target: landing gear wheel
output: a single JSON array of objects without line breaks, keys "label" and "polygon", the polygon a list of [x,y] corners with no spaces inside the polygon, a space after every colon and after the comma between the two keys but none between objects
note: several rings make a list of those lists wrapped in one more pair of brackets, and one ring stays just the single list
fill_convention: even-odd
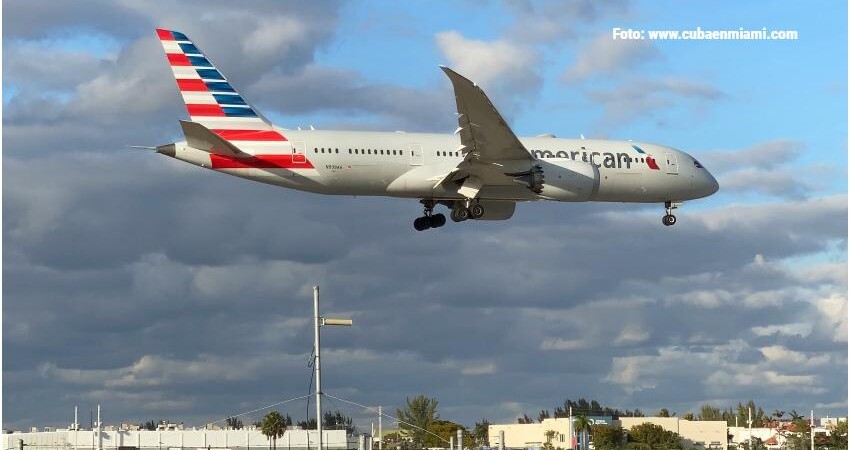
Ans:
[{"label": "landing gear wheel", "polygon": [[674,225],[677,221],[676,217],[673,215],[673,211],[683,203],[675,201],[669,200],[664,202],[664,205],[666,214],[663,216],[662,221],[663,225],[668,226]]},{"label": "landing gear wheel", "polygon": [[430,217],[424,216],[418,218],[414,220],[414,228],[418,231],[423,231],[432,227]]},{"label": "landing gear wheel", "polygon": [[446,217],[442,214],[436,214],[429,217],[428,216],[429,222],[429,224],[431,228],[438,228],[444,226],[446,222]]},{"label": "landing gear wheel", "polygon": [[459,207],[452,210],[451,215],[451,219],[455,222],[461,222],[469,219],[470,215],[470,211],[463,207]]},{"label": "landing gear wheel", "polygon": [[480,204],[479,203],[475,203],[469,208],[469,212],[470,216],[474,219],[478,219],[482,217],[484,217],[483,216],[485,212],[484,207]]}]

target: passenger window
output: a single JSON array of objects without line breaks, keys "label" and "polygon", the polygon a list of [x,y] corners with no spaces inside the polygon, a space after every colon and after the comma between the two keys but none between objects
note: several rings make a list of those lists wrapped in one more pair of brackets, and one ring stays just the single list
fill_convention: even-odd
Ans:
[{"label": "passenger window", "polygon": [[339,149],[337,148],[335,148],[335,153],[338,154],[339,153]]}]

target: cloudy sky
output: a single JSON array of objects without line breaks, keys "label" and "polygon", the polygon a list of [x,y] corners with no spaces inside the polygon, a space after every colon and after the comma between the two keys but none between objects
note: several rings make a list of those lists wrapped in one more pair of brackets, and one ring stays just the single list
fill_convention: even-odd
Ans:
[{"label": "cloudy sky", "polygon": [[[3,428],[69,424],[75,404],[85,413],[101,403],[107,423],[165,418],[197,425],[309,392],[311,286],[321,284],[325,312],[354,318],[352,329],[325,330],[325,390],[335,396],[390,409],[419,392],[438,398],[442,417],[471,425],[477,420],[506,421],[582,396],[625,409],[693,411],[706,401],[722,408],[750,398],[766,408],[836,415],[847,409],[847,5],[830,2],[730,2],[615,1],[358,2],[106,1],[3,1]],[[412,200],[318,196],[247,182],[144,152],[126,150],[127,145],[154,145],[175,141],[185,112],[153,29],[158,26],[183,30],[245,95],[280,126],[449,132],[455,127],[450,85],[436,65],[445,63],[481,84],[520,135],[591,136],[659,142],[695,154],[720,179],[721,193],[681,207],[676,227],[661,226],[662,205],[582,204],[521,204],[511,222],[453,224],[420,234],[410,224],[422,209]],[[610,40],[611,28],[692,29],[798,29],[798,42],[632,42]],[[370,416],[336,401],[327,401],[368,427]],[[300,401],[280,409],[303,419],[308,406]]]}]

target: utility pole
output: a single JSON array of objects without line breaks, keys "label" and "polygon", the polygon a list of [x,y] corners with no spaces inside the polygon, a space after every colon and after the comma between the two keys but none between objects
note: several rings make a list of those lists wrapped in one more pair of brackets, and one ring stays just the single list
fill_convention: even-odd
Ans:
[{"label": "utility pole", "polygon": [[752,437],[752,408],[748,406],[748,415],[749,437],[749,446],[748,450],[753,450]]},{"label": "utility pole", "polygon": [[378,446],[379,450],[382,450],[382,406],[378,405]]},{"label": "utility pole", "polygon": [[352,326],[352,319],[327,318],[321,317],[319,306],[319,285],[313,286],[314,308],[314,365],[316,384],[316,416],[318,437],[317,440],[317,449],[322,450],[323,437],[322,434],[322,418],[321,397],[322,393],[321,380],[320,351],[320,346],[321,342],[320,335],[320,328],[323,326]]},{"label": "utility pole", "polygon": [[815,427],[814,423],[814,419],[813,410],[811,410],[810,432],[811,446],[811,450],[815,450],[815,441],[814,434],[815,436],[814,427]]},{"label": "utility pole", "polygon": [[320,323],[321,319],[319,313],[319,286],[314,286],[314,319],[315,323],[314,332],[314,348],[315,356],[314,365],[316,384],[315,401],[316,399],[316,416],[318,436],[317,445],[317,450],[322,450],[322,425],[321,392],[320,350]]}]

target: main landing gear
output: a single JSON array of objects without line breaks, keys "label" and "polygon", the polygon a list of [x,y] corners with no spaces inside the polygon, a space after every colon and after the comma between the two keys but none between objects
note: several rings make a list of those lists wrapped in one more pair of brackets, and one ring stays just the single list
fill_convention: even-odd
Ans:
[{"label": "main landing gear", "polygon": [[674,225],[677,221],[676,216],[672,214],[673,210],[677,208],[682,204],[679,202],[666,201],[664,205],[665,205],[665,209],[666,213],[662,219],[662,223],[666,226],[670,226]]},{"label": "main landing gear", "polygon": [[452,208],[451,217],[454,222],[461,222],[470,219],[478,219],[484,216],[485,210],[481,204],[476,201],[465,200],[467,201],[456,201]]},{"label": "main landing gear", "polygon": [[446,224],[446,217],[442,214],[433,214],[433,210],[436,203],[432,200],[420,200],[424,207],[423,216],[414,220],[414,228],[418,231],[423,231],[432,228],[439,228]]},{"label": "main landing gear", "polygon": [[[485,213],[485,208],[476,200],[459,200],[454,202],[448,201],[440,201],[439,203],[451,208],[450,218],[455,222],[462,222],[469,219],[479,219],[483,217]],[[428,199],[420,200],[424,207],[424,211],[423,216],[414,220],[414,228],[418,231],[423,231],[432,228],[439,228],[446,224],[446,217],[442,214],[434,214],[433,209],[438,203],[437,201]]]}]

